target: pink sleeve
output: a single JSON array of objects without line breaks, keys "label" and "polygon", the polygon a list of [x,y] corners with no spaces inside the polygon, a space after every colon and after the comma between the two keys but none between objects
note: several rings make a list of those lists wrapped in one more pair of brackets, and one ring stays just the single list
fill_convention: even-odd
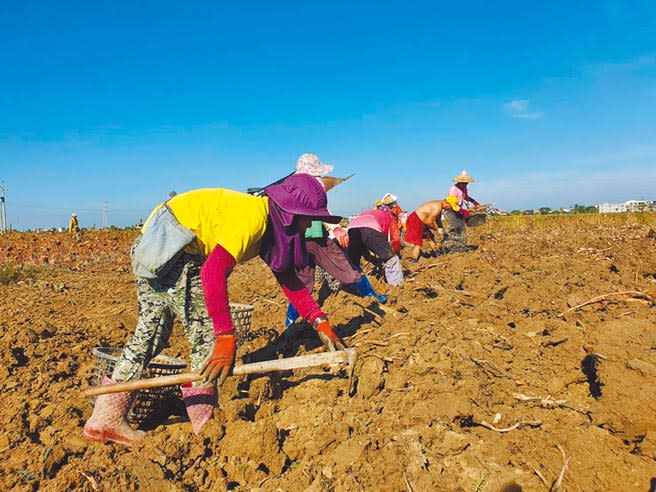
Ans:
[{"label": "pink sleeve", "polygon": [[208,313],[212,319],[215,335],[221,335],[235,333],[230,314],[227,287],[227,279],[236,263],[232,255],[219,245],[218,243],[205,262],[201,270],[201,281],[206,305]]},{"label": "pink sleeve", "polygon": [[465,198],[466,200],[471,202],[476,206],[480,205],[479,204],[475,199],[470,196],[468,192],[465,193]]},{"label": "pink sleeve", "polygon": [[313,300],[309,291],[304,286],[294,271],[287,271],[285,272],[273,272],[288,300],[296,309],[301,317],[311,323],[317,318],[326,316],[317,303]]}]

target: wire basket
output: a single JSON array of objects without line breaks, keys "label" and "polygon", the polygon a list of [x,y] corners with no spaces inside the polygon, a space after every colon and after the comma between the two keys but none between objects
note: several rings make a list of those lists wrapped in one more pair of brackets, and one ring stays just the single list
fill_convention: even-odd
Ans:
[{"label": "wire basket", "polygon": [[319,266],[316,266],[315,271],[315,283],[319,284],[319,288],[323,285],[324,281],[327,283],[329,289],[335,294],[341,288],[341,283],[336,279]]},{"label": "wire basket", "polygon": [[[128,421],[139,424],[153,418],[164,408],[181,398],[179,386],[165,386],[167,387],[154,388],[142,390],[137,393],[127,417]],[[96,347],[92,352],[96,358],[96,362],[92,377],[93,385],[101,385],[106,376],[111,376],[117,361],[123,349],[108,347]],[[184,360],[164,355],[159,355],[150,362],[143,375],[144,378],[180,374],[187,366]]]},{"label": "wire basket", "polygon": [[480,226],[487,222],[487,214],[484,212],[475,212],[465,219],[466,225],[471,228]]},{"label": "wire basket", "polygon": [[251,320],[254,307],[248,304],[230,303],[230,313],[237,340],[239,346],[249,339],[249,333],[251,329]]}]

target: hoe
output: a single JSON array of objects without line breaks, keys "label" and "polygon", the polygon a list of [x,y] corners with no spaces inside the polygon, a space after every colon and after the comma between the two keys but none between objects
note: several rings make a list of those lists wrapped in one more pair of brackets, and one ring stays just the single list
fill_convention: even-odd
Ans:
[{"label": "hoe", "polygon": [[[235,366],[231,374],[235,376],[288,370],[334,364],[347,363],[349,394],[352,394],[354,369],[357,358],[357,352],[355,348],[348,348],[345,350],[335,351],[246,364]],[[194,373],[183,373],[174,375],[162,376],[93,387],[89,388],[83,392],[83,396],[91,396],[128,391],[133,391],[194,382],[203,380],[201,375]]]}]

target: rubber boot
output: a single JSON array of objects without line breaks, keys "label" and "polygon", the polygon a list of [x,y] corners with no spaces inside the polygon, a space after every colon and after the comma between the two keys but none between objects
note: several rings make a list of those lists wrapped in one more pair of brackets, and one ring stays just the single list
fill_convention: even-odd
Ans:
[{"label": "rubber boot", "polygon": [[[145,435],[145,432],[132,429],[128,424],[126,418],[132,402],[132,395],[126,392],[99,395],[96,399],[92,415],[86,423],[84,427],[83,435],[88,440],[98,442],[112,441],[118,443],[128,446],[133,446],[139,443]],[[102,385],[115,384],[115,381],[106,376]]]},{"label": "rubber boot", "polygon": [[369,281],[367,275],[362,275],[355,284],[359,294],[362,297],[370,296],[375,298],[379,302],[383,304],[387,303],[388,297],[385,295],[380,295],[376,293]]},{"label": "rubber boot", "polygon": [[285,328],[289,328],[298,318],[299,314],[295,307],[290,303],[288,305],[286,316],[285,324]]},{"label": "rubber boot", "polygon": [[213,414],[213,410],[217,404],[217,392],[215,384],[203,387],[193,387],[189,382],[189,386],[182,386],[181,389],[183,398],[192,427],[194,433],[199,434],[204,425],[209,421]]}]

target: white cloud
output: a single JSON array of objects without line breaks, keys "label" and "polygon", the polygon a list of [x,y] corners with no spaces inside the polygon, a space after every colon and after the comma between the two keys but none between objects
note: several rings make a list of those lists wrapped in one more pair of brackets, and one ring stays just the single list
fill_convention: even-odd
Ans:
[{"label": "white cloud", "polygon": [[516,99],[504,104],[504,108],[507,113],[512,117],[522,119],[538,119],[542,116],[542,112],[533,111],[529,111],[530,102],[526,99]]}]

